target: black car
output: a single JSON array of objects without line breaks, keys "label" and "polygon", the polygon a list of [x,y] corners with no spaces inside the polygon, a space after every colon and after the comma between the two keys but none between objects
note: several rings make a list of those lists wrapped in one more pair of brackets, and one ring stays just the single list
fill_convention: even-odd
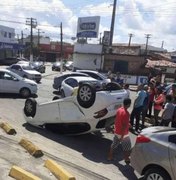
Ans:
[{"label": "black car", "polygon": [[35,61],[31,63],[30,62],[30,66],[37,71],[41,73],[45,73],[46,68],[44,62],[40,61]]},{"label": "black car", "polygon": [[20,60],[18,58],[14,57],[10,57],[6,58],[0,59],[0,65],[11,65],[16,63]]},{"label": "black car", "polygon": [[54,77],[53,86],[53,88],[60,91],[61,84],[63,80],[64,80],[68,77],[79,76],[83,76],[90,77],[86,74],[77,72],[73,72],[65,74],[58,76]]},{"label": "black car", "polygon": [[[61,69],[61,62],[56,62],[54,63],[53,63],[52,67],[52,71],[60,71]],[[63,68],[62,66],[63,69],[61,70],[65,71],[66,69],[65,65],[63,63]]]}]

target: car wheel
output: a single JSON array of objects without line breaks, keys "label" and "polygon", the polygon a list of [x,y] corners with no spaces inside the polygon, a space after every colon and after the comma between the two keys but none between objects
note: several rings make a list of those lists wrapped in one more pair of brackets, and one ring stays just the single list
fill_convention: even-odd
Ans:
[{"label": "car wheel", "polygon": [[65,94],[63,90],[61,90],[61,97],[64,98],[65,96]]},{"label": "car wheel", "polygon": [[35,99],[33,98],[29,98],[27,99],[26,99],[24,108],[24,112],[27,117],[34,117],[36,113],[36,107],[37,103]]},{"label": "car wheel", "polygon": [[24,98],[29,97],[31,95],[31,91],[27,88],[22,88],[20,91],[20,95]]},{"label": "car wheel", "polygon": [[86,84],[88,83],[84,84],[81,84],[78,89],[77,100],[80,106],[85,107],[83,108],[88,108],[92,106],[94,104],[96,96],[96,91],[94,87],[90,84]]},{"label": "car wheel", "polygon": [[171,180],[170,176],[166,173],[168,172],[166,172],[162,169],[158,168],[151,168],[147,170],[144,175],[144,180],[152,180],[150,179],[155,180],[161,180],[159,179],[163,180],[167,180],[165,179],[170,180]]},{"label": "car wheel", "polygon": [[52,100],[54,101],[55,100],[60,99],[59,96],[54,96]]}]

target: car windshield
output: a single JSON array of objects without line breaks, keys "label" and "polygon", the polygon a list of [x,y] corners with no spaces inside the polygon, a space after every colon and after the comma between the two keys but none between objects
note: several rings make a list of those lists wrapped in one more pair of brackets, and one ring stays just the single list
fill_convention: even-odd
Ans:
[{"label": "car windshield", "polygon": [[25,70],[33,70],[31,66],[23,66],[21,67]]},{"label": "car windshield", "polygon": [[24,79],[24,78],[15,73],[14,74],[11,70],[10,74],[12,74],[10,75],[20,80]]}]

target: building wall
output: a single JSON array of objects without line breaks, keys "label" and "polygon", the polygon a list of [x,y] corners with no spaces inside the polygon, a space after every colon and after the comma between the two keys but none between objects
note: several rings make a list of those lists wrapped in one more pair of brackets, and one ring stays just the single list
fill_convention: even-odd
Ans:
[{"label": "building wall", "polygon": [[[129,75],[130,74],[140,74],[144,69],[143,64],[144,66],[145,62],[144,57],[140,56],[121,55],[109,54],[105,55],[104,56],[104,70],[107,71],[110,69],[113,71],[115,70],[115,66],[116,62],[124,62],[122,61],[126,62]],[[123,73],[123,68],[122,71]]]},{"label": "building wall", "polygon": [[9,43],[16,43],[15,34],[15,29],[13,28],[8,27],[0,25],[0,42]]},{"label": "building wall", "polygon": [[82,54],[74,53],[73,56],[73,65],[75,69],[84,69],[95,70],[99,70],[101,69],[102,61],[102,56],[97,54]]}]

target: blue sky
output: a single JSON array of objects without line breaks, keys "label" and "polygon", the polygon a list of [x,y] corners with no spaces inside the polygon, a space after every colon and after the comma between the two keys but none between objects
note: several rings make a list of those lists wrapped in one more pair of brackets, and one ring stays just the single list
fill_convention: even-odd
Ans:
[{"label": "blue sky", "polygon": [[[22,29],[27,36],[30,32],[29,27],[25,25],[26,18],[36,18],[38,24],[37,29],[46,32],[42,35],[49,36],[54,40],[59,40],[60,34],[59,26],[62,21],[63,25],[64,41],[73,42],[70,38],[76,36],[77,26],[77,21],[78,17],[95,16],[100,16],[101,18],[100,22],[99,33],[103,33],[105,30],[109,30],[111,22],[113,0],[43,0],[1,0],[0,4],[1,8],[0,17],[0,24],[3,25],[15,28],[16,34],[21,34]],[[149,44],[154,46],[161,47],[162,41],[164,41],[164,48],[168,49],[169,51],[176,50],[176,28],[175,24],[176,14],[176,1],[174,0],[134,0],[117,0],[117,4],[116,17],[113,42],[116,43],[128,43],[129,37],[129,33],[133,33],[132,43],[138,43],[145,44],[146,41],[145,34],[151,34],[151,38],[149,40]],[[98,43],[98,39],[90,39],[89,43]],[[33,32],[37,34],[37,30]],[[17,23],[11,23],[15,21]]]}]

